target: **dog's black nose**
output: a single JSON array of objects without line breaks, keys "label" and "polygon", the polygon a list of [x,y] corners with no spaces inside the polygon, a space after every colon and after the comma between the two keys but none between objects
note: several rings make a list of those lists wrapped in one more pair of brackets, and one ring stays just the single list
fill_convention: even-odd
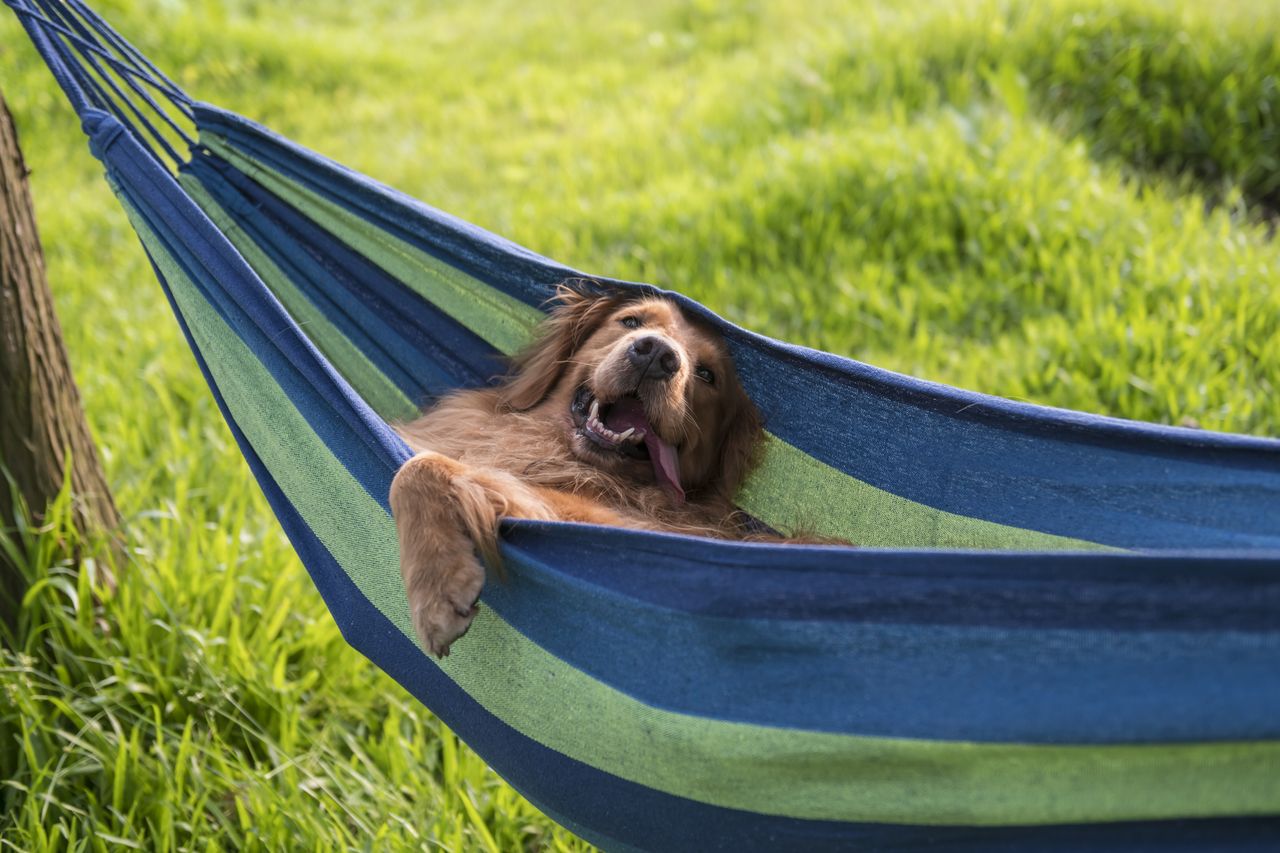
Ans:
[{"label": "dog's black nose", "polygon": [[649,335],[640,338],[633,342],[627,352],[628,359],[637,369],[643,378],[666,380],[675,374],[680,368],[680,357],[671,346],[657,336]]}]

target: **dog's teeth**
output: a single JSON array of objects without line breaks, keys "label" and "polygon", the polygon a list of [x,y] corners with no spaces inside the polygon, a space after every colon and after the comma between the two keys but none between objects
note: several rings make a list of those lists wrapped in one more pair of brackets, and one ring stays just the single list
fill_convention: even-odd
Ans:
[{"label": "dog's teeth", "polygon": [[599,404],[598,399],[593,399],[593,400],[590,412],[590,419],[598,421],[599,408]]},{"label": "dog's teeth", "polygon": [[631,427],[624,432],[618,435],[617,437],[619,441],[626,440],[630,437],[635,433],[635,428]]}]

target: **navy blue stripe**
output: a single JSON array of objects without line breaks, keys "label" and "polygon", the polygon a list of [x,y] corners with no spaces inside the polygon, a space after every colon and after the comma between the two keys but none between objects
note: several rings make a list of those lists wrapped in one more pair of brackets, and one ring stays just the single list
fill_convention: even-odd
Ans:
[{"label": "navy blue stripe", "polygon": [[374,262],[345,244],[264,188],[227,165],[226,171],[258,209],[275,219],[292,234],[296,242],[295,256],[305,255],[331,274],[333,284],[341,287],[344,293],[332,288],[333,296],[344,304],[362,306],[408,342],[408,352],[400,354],[401,365],[406,371],[423,370],[426,363],[441,377],[429,386],[437,393],[460,387],[481,385],[506,369],[501,357],[485,340],[452,318],[407,285],[386,272]]},{"label": "navy blue stripe", "polygon": [[920,389],[900,378],[846,362],[830,365],[834,357],[806,352],[804,360],[779,358],[778,347],[734,339],[733,353],[748,393],[767,415],[768,428],[780,438],[829,465],[884,490],[945,511],[1018,527],[1130,548],[1280,548],[1280,442],[1222,441],[1225,436],[1104,428],[1101,419],[1040,409],[1012,412],[1013,404],[980,395],[943,394],[940,387]]},{"label": "navy blue stripe", "polygon": [[[414,351],[391,329],[358,301],[335,299],[333,291],[346,296],[347,290],[333,287],[332,276],[310,260],[310,255],[296,251],[300,236],[284,229],[277,220],[265,214],[235,188],[234,183],[209,167],[208,158],[197,156],[182,169],[195,178],[235,221],[237,229],[266,254],[317,309],[405,395],[419,404],[427,398],[426,385],[402,365],[413,360]],[[417,363],[415,372],[422,373],[423,364]]]},{"label": "navy blue stripe", "polygon": [[345,330],[354,328],[353,340],[420,405],[430,396],[454,388],[481,385],[505,369],[498,354],[483,340],[280,199],[212,154],[197,154],[189,168],[207,187],[219,186],[222,198],[239,203],[235,211],[236,218],[283,269],[299,273],[290,276],[327,315]]},{"label": "navy blue stripe", "polygon": [[1222,632],[1280,632],[1280,551],[1215,553],[1123,552],[895,551],[735,542],[594,526],[519,521],[509,524],[507,538],[564,574],[621,595],[665,608],[715,617],[849,621],[874,623],[1120,631]]},{"label": "navy blue stripe", "polygon": [[[573,666],[648,704],[692,715],[749,723],[884,737],[1066,744],[1280,739],[1280,680],[1274,677],[1280,653],[1280,562],[1272,562],[1269,578],[1231,591],[1243,600],[1252,588],[1269,600],[1268,633],[1247,633],[1235,626],[1230,609],[1219,609],[1217,631],[1176,632],[1176,617],[1138,631],[1112,610],[1111,589],[1096,582],[1060,610],[1080,622],[1108,622],[1112,629],[1050,628],[1027,619],[1019,628],[1004,627],[1008,614],[1019,614],[1020,583],[1002,572],[945,572],[933,577],[901,560],[902,574],[854,555],[799,549],[784,569],[732,564],[734,557],[778,556],[772,551],[673,538],[652,549],[654,535],[621,537],[604,530],[565,530],[563,525],[518,526],[507,535],[508,581],[488,585],[483,599],[522,633]],[[891,612],[900,580],[907,580],[925,602],[935,590],[937,611],[926,624],[895,624],[876,610],[882,595]],[[973,582],[987,605],[946,624]],[[798,611],[797,602],[808,602],[824,619],[810,622]],[[797,617],[784,619],[771,608],[774,601]],[[1171,566],[1166,579],[1176,588],[1181,575]],[[1185,592],[1193,596],[1205,586],[1193,582]],[[1121,598],[1134,590],[1121,581]],[[816,601],[834,599],[831,610]],[[855,602],[837,614],[839,602]]]}]

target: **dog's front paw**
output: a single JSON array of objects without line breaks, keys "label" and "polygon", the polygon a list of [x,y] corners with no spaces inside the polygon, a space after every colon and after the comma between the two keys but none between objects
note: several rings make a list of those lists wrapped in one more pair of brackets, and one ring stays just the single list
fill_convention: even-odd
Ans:
[{"label": "dog's front paw", "polygon": [[402,466],[392,483],[390,502],[397,526],[402,573],[415,631],[426,651],[441,658],[447,655],[452,644],[468,630],[477,611],[477,601],[485,581],[485,571],[476,550],[497,562],[497,522],[500,509],[511,506],[491,474],[467,468],[464,464],[430,451],[422,451]]},{"label": "dog's front paw", "polygon": [[414,629],[424,649],[438,658],[448,656],[451,644],[467,632],[479,608],[478,600],[485,581],[484,568],[469,548],[466,553],[454,555],[433,565],[417,567],[407,585]]}]

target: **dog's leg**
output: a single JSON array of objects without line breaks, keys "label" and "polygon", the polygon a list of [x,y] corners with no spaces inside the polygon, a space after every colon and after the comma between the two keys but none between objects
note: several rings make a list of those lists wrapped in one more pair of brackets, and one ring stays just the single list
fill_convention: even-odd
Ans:
[{"label": "dog's leg", "polygon": [[401,568],[416,632],[426,651],[438,657],[446,656],[452,643],[467,631],[478,609],[477,603],[485,578],[484,568],[476,554],[477,548],[491,563],[497,560],[497,523],[501,516],[552,519],[556,513],[528,488],[505,473],[474,468],[434,452],[424,451],[411,458],[397,473],[389,497],[399,536]]}]

